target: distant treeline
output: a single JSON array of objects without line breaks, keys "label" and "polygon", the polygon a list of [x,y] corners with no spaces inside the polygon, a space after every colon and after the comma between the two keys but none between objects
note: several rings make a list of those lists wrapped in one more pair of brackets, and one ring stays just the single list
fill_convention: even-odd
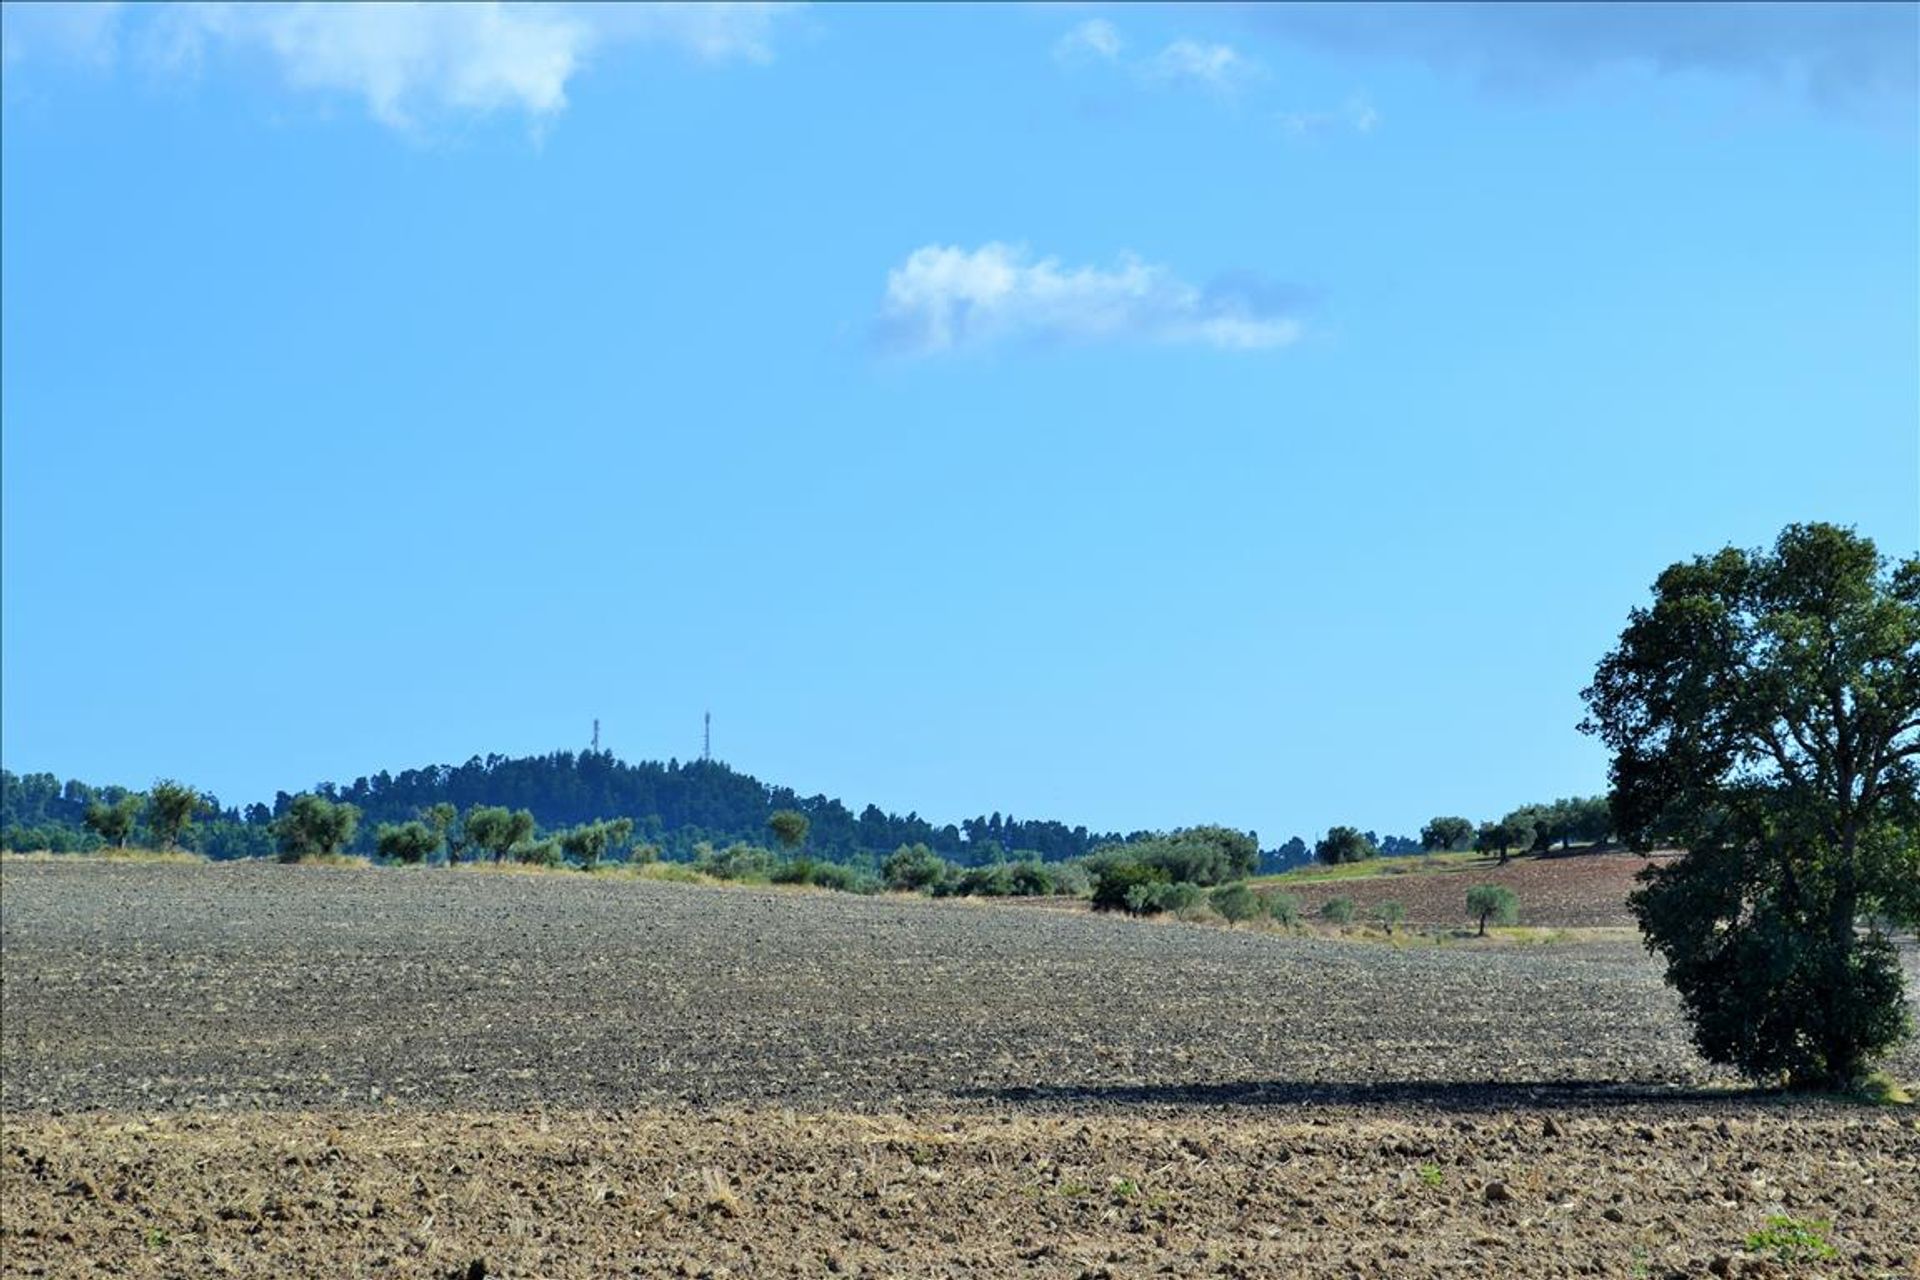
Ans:
[{"label": "distant treeline", "polygon": [[[896,815],[869,804],[857,814],[840,800],[770,785],[713,760],[624,763],[608,752],[561,752],[530,757],[477,756],[458,766],[443,765],[361,777],[346,785],[320,783],[311,792],[361,811],[351,851],[371,853],[380,824],[409,822],[439,803],[464,811],[478,804],[530,811],[543,832],[615,817],[632,818],[635,838],[673,860],[691,860],[697,847],[763,842],[775,811],[797,811],[809,820],[808,852],[834,861],[869,861],[885,857],[903,845],[922,845],[963,866],[987,865],[1015,856],[1059,862],[1147,833],[1099,832],[1053,820],[1025,820],[998,812],[939,827],[915,813]],[[113,805],[136,793],[125,787],[93,785],[44,773],[19,775],[0,770],[0,848],[76,851],[97,847],[102,840],[84,824],[89,804]],[[272,802],[233,807],[203,792],[201,813],[182,842],[214,859],[272,855],[272,824],[293,805],[294,795],[280,791]],[[146,826],[136,817],[136,839]]]},{"label": "distant treeline", "polygon": [[[1098,831],[1049,819],[1022,819],[998,812],[938,826],[911,811],[902,817],[869,804],[859,812],[824,794],[805,797],[710,760],[624,763],[605,751],[559,752],[532,757],[476,756],[459,766],[441,765],[361,777],[346,785],[322,782],[306,793],[357,808],[358,820],[346,851],[373,855],[381,826],[413,822],[440,805],[464,812],[480,805],[530,812],[540,833],[555,833],[606,819],[629,818],[633,842],[673,861],[693,861],[703,850],[764,843],[775,812],[803,814],[809,826],[805,852],[813,858],[874,868],[900,848],[920,847],[959,867],[1081,859],[1104,847],[1150,840],[1161,833]],[[1606,828],[1604,801],[1596,798],[1522,807],[1499,823],[1470,824],[1464,819],[1441,819],[1419,839],[1347,828],[1351,853],[1338,857],[1298,836],[1258,853],[1257,872],[1269,873],[1348,856],[1403,856],[1443,848],[1543,847],[1549,839],[1600,840]],[[75,852],[97,848],[107,841],[87,821],[88,808],[123,806],[130,829],[120,842],[155,843],[150,791],[0,770],[0,849]],[[229,806],[204,791],[177,841],[214,859],[273,856],[276,849],[275,824],[294,806],[296,795],[282,791],[268,803]]]}]

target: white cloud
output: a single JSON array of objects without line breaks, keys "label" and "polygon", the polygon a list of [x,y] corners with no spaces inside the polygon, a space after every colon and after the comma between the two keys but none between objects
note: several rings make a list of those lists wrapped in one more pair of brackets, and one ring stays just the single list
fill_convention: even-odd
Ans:
[{"label": "white cloud", "polygon": [[1055,44],[1055,56],[1063,60],[1073,60],[1089,56],[1110,62],[1118,59],[1123,43],[1114,25],[1106,20],[1095,18],[1083,22],[1071,30]]},{"label": "white cloud", "polygon": [[1370,133],[1379,127],[1383,118],[1365,97],[1355,96],[1335,110],[1309,110],[1282,112],[1276,117],[1285,133],[1296,139],[1303,139],[1339,130],[1362,134]]},{"label": "white cloud", "polygon": [[8,68],[32,58],[100,67],[110,66],[117,58],[117,33],[122,5],[106,2],[85,4],[0,3],[0,59]]},{"label": "white cloud", "polygon": [[1142,64],[1142,73],[1150,79],[1167,82],[1197,84],[1216,91],[1229,91],[1260,74],[1259,67],[1228,44],[1208,43],[1184,38],[1172,42],[1153,58]]},{"label": "white cloud", "polygon": [[[653,4],[543,4],[488,1],[471,3],[196,3],[112,13],[102,42],[119,38],[164,71],[198,70],[217,57],[263,58],[294,90],[344,94],[360,99],[378,121],[408,130],[441,116],[518,112],[538,122],[549,120],[566,108],[568,83],[590,59],[624,43],[670,44],[704,59],[764,61],[771,57],[774,27],[795,5],[769,3]],[[8,60],[17,56],[10,22]],[[85,5],[54,8],[89,10]]]},{"label": "white cloud", "polygon": [[1297,294],[1244,274],[1201,288],[1181,279],[1168,269],[1127,255],[1113,268],[1065,268],[1054,257],[1035,260],[1021,247],[991,242],[971,251],[955,246],[928,245],[918,249],[888,275],[879,333],[887,347],[917,355],[1007,343],[1133,341],[1207,345],[1235,351],[1285,347],[1302,336]]}]

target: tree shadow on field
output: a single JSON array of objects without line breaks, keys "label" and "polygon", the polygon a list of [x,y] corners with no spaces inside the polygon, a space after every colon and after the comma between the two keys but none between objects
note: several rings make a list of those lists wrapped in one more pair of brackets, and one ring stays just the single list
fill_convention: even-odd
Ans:
[{"label": "tree shadow on field", "polygon": [[1532,1082],[1458,1081],[1311,1082],[1285,1081],[1241,1081],[1205,1084],[1020,1086],[966,1091],[967,1098],[1032,1108],[1261,1108],[1328,1107],[1361,1110],[1485,1113],[1510,1111],[1640,1109],[1682,1105],[1693,1111],[1704,1105],[1747,1106],[1775,1102],[1806,1103],[1807,1096],[1748,1087],[1706,1087],[1648,1082],[1564,1080]]}]

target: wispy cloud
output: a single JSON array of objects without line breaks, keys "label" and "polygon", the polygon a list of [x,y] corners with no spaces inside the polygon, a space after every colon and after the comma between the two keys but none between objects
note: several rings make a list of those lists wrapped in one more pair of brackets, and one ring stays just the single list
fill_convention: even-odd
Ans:
[{"label": "wispy cloud", "polygon": [[1142,85],[1199,87],[1220,94],[1229,93],[1265,74],[1260,65],[1229,44],[1188,38],[1175,39],[1150,56],[1123,58],[1125,44],[1116,25],[1102,17],[1080,22],[1054,43],[1054,59],[1066,65],[1096,63],[1117,68]]},{"label": "wispy cloud", "polygon": [[103,67],[110,66],[118,56],[118,30],[123,6],[117,3],[0,3],[0,62],[9,67],[31,60],[44,59],[48,61]]},{"label": "wispy cloud", "polygon": [[1355,95],[1335,110],[1297,110],[1280,112],[1276,118],[1283,132],[1291,138],[1304,140],[1335,132],[1370,133],[1380,125],[1382,117],[1365,97]]},{"label": "wispy cloud", "polygon": [[1293,343],[1302,336],[1302,293],[1249,272],[1225,276],[1204,287],[1186,282],[1167,268],[1126,255],[1114,267],[1065,267],[1055,258],[1035,259],[1022,247],[992,241],[976,249],[938,245],[920,247],[889,273],[877,335],[886,349],[918,356],[1005,344],[1092,343],[1118,341],[1203,345],[1238,351],[1272,349]]},{"label": "wispy cloud", "polygon": [[1063,61],[1072,61],[1091,58],[1109,62],[1117,60],[1124,45],[1114,25],[1107,20],[1095,18],[1080,23],[1059,39],[1054,46],[1055,57]]},{"label": "wispy cloud", "polygon": [[1215,91],[1230,91],[1261,74],[1259,67],[1231,46],[1223,43],[1210,43],[1184,38],[1172,42],[1152,58],[1141,64],[1140,71],[1149,80],[1196,85]]},{"label": "wispy cloud", "polygon": [[1910,3],[1648,3],[1637,0],[1536,3],[1433,2],[1408,6],[1299,3],[1244,8],[1245,20],[1271,35],[1340,52],[1397,56],[1418,60],[1443,70],[1464,70],[1496,85],[1544,86],[1573,80],[1614,65],[1642,66],[1658,74],[1695,72],[1783,80],[1822,102],[1879,101],[1909,114],[1920,77],[1920,7]]},{"label": "wispy cloud", "polygon": [[[263,59],[295,91],[346,95],[362,101],[375,120],[411,131],[440,118],[516,112],[539,124],[565,110],[569,83],[592,58],[624,44],[654,43],[676,47],[703,59],[765,61],[771,57],[775,27],[794,5],[761,4],[308,3],[263,4],[200,3],[120,10],[83,5],[26,6],[59,14],[61,21],[76,25],[86,12],[95,46],[127,48],[164,73],[198,72],[223,59]],[[34,56],[51,16],[39,14],[16,36],[12,10],[23,6],[8,5],[8,63]]]}]

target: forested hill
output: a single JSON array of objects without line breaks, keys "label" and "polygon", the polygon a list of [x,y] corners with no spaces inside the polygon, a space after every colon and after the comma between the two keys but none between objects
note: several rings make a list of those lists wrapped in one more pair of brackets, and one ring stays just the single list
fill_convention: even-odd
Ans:
[{"label": "forested hill", "polygon": [[[1018,851],[1053,860],[1075,857],[1125,836],[1047,820],[1024,820],[997,813],[939,827],[913,813],[899,817],[870,804],[857,814],[839,800],[820,795],[805,797],[710,760],[625,763],[608,752],[562,752],[530,757],[477,756],[458,766],[441,765],[358,778],[348,785],[323,783],[312,790],[362,810],[354,847],[370,850],[375,829],[382,822],[405,822],[435,803],[448,802],[463,810],[477,803],[529,810],[544,831],[602,818],[631,817],[638,836],[672,857],[688,856],[698,841],[767,843],[769,816],[778,809],[796,809],[810,819],[809,850],[837,860],[889,853],[903,844],[923,843],[953,861],[978,864]],[[82,848],[88,839],[81,821],[90,800],[112,802],[127,789],[59,781],[53,774],[5,774],[0,777],[0,842],[11,848]],[[227,807],[211,796],[195,844],[214,857],[259,855],[271,851],[270,823],[292,803],[284,791],[269,804]]]}]

